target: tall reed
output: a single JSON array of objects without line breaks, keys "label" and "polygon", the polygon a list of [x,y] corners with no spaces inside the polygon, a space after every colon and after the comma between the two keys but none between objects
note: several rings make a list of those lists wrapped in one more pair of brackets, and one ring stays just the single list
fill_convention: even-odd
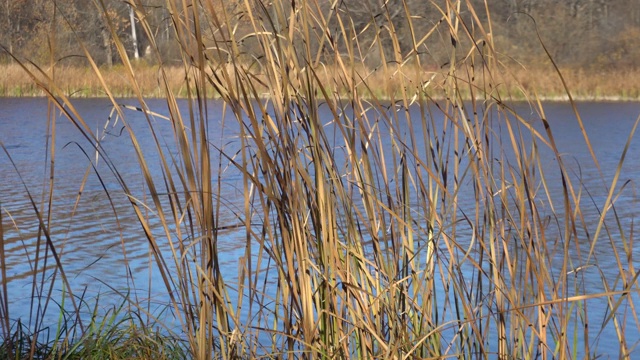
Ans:
[{"label": "tall reed", "polygon": [[[34,80],[86,137],[119,180],[145,235],[191,355],[198,359],[249,357],[370,358],[570,358],[599,355],[588,337],[594,326],[615,325],[621,356],[627,356],[636,344],[627,342],[626,327],[634,326],[616,311],[624,304],[636,317],[632,294],[637,292],[637,274],[632,265],[632,232],[615,213],[615,201],[621,192],[618,169],[604,204],[596,204],[601,218],[594,233],[584,221],[585,190],[564,161],[541,103],[533,96],[530,105],[541,124],[532,124],[511,108],[500,86],[509,69],[503,68],[491,34],[490,14],[466,1],[432,2],[440,17],[428,34],[414,33],[412,24],[422,19],[406,1],[376,3],[369,8],[371,17],[364,29],[353,22],[354,3],[313,0],[234,3],[232,7],[216,1],[167,1],[167,6],[182,53],[187,98],[176,99],[142,1],[132,2],[158,65],[159,87],[165,97],[176,152],[168,156],[137,81],[135,69],[122,42],[114,34],[113,41],[157,147],[152,155],[138,145],[138,135],[127,122],[127,111],[119,106],[88,51],[87,58],[124,123],[150,196],[144,201],[129,186],[64,92],[52,81]],[[617,255],[622,287],[603,277],[605,292],[588,294],[578,280],[586,266],[599,267],[590,261],[596,243],[606,242]],[[423,82],[411,75],[428,69],[423,53],[435,42],[450,53],[444,74]],[[231,230],[246,243],[235,273],[223,266],[220,246]],[[224,118],[238,127],[237,137],[230,143],[209,121],[214,94],[224,105]],[[376,54],[384,75],[397,71],[393,90],[378,94],[369,54]],[[610,313],[602,325],[588,322],[588,301],[599,298],[607,299]],[[226,207],[224,187],[231,178],[241,178],[241,210]],[[553,152],[558,160],[554,173],[544,173],[540,150]],[[148,157],[158,156],[163,173],[151,173]],[[375,31],[373,43],[359,43],[359,32]],[[581,254],[581,236],[591,233],[589,252]],[[560,197],[549,192],[550,182],[562,182]],[[259,50],[248,55],[241,44],[254,42]],[[250,31],[237,33],[239,22],[250,23]],[[410,31],[401,44],[398,26]],[[107,11],[103,3],[97,2],[97,11]],[[151,231],[157,221],[163,232]]]}]

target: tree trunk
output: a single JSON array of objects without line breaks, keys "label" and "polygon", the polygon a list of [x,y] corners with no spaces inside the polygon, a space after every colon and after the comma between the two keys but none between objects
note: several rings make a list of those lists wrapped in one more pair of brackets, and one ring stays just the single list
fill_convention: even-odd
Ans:
[{"label": "tree trunk", "polygon": [[139,54],[137,37],[136,32],[135,21],[135,17],[134,10],[132,5],[130,5],[130,19],[132,38],[133,43],[134,57],[136,60],[139,59]]},{"label": "tree trunk", "polygon": [[[6,15],[7,29],[8,45],[9,51],[12,55],[13,53],[13,32],[11,19],[10,8],[10,1],[6,0]],[[11,62],[13,63],[13,58],[9,57]]]},{"label": "tree trunk", "polygon": [[106,63],[108,67],[112,67],[113,63],[113,55],[109,33],[109,30],[108,32],[105,26],[101,30],[101,34],[105,51]]}]

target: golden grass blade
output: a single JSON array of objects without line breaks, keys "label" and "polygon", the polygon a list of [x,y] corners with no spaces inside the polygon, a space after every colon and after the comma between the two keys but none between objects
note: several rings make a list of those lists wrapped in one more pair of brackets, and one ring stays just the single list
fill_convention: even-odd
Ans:
[{"label": "golden grass blade", "polygon": [[[3,265],[7,263],[7,259],[5,246],[4,227],[3,215],[5,211],[4,207],[0,204],[0,263],[3,264],[0,268],[0,276],[2,276],[2,291],[0,294],[0,318],[2,322],[1,329],[3,339],[10,339],[6,341],[7,353],[14,354],[14,345],[11,339],[10,328],[11,330],[9,306],[9,297],[7,275],[7,267]],[[0,145],[6,153],[6,146],[0,141]]]},{"label": "golden grass blade", "polygon": [[620,158],[617,165],[615,173],[610,185],[608,194],[594,234],[591,246],[587,258],[587,262],[592,258],[595,246],[599,238],[599,235],[604,225],[605,217],[610,209],[613,207],[613,201],[614,195],[626,156],[639,124],[640,124],[640,115],[634,123],[633,127],[630,131],[622,151]]},{"label": "golden grass blade", "polygon": [[[633,232],[613,205],[625,200],[629,189],[623,178],[623,165],[640,118],[636,120],[601,208],[564,159],[539,97],[531,107],[541,117],[542,131],[503,99],[506,68],[486,1],[433,1],[422,3],[406,0],[358,3],[347,1],[168,1],[162,9],[171,18],[170,39],[178,51],[175,63],[183,76],[181,100],[172,86],[170,66],[155,29],[154,9],[137,0],[130,3],[150,48],[167,114],[149,108],[126,39],[118,37],[117,23],[103,15],[138,106],[117,105],[104,72],[83,45],[82,50],[126,130],[142,177],[143,194],[127,181],[56,82],[56,77],[36,67],[21,65],[57,108],[68,117],[105,162],[128,198],[150,250],[151,265],[158,273],[193,358],[226,358],[270,356],[328,358],[491,358],[564,358],[597,355],[587,329],[570,337],[570,332],[590,324],[586,311],[592,301],[605,301],[611,314],[601,326],[620,340],[623,354],[632,347],[625,336],[626,320],[637,316],[630,292],[637,288],[637,273],[631,270],[612,281],[603,277],[604,292],[590,293],[580,278],[595,253],[597,237],[608,236],[616,268],[624,272],[631,260]],[[596,169],[603,174],[563,74],[552,60],[570,101]],[[151,134],[149,150],[126,118],[129,110],[141,113]],[[595,233],[591,232],[585,198],[591,199],[600,212]],[[171,139],[163,139],[155,118],[170,122]],[[238,263],[229,267],[228,243],[238,247]],[[589,254],[585,257],[577,239],[589,233]],[[109,2],[100,0],[95,8],[106,15]],[[558,160],[552,168],[545,164],[549,151]],[[623,235],[621,254],[615,239],[617,230]],[[43,229],[53,219],[39,215]],[[218,95],[220,108],[209,100]]]}]

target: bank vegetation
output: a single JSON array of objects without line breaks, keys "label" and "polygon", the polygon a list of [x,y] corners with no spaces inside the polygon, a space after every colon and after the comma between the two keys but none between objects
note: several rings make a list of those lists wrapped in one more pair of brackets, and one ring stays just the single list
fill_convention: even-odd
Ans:
[{"label": "bank vegetation", "polygon": [[[101,68],[112,93],[120,97],[134,96],[134,90],[121,71],[123,64],[111,35],[118,36],[121,45],[131,59],[142,91],[147,96],[162,96],[159,89],[158,58],[167,72],[172,91],[180,97],[186,96],[185,74],[180,64],[184,53],[172,23],[175,16],[162,0],[144,0],[139,3],[145,13],[136,12],[126,1],[101,1],[102,12],[97,12],[94,1],[75,0],[67,1],[8,1],[0,7],[0,59],[0,96],[40,96],[44,95],[16,65],[13,56],[44,68],[53,63],[57,70],[56,80],[69,96],[84,97],[106,96],[98,79],[91,75],[91,67],[83,49],[92,53],[91,61]],[[481,11],[468,11],[460,7],[459,20],[466,24],[492,24],[486,30],[497,61],[503,62],[514,75],[505,77],[499,91],[520,99],[530,97],[534,89],[541,98],[566,99],[564,88],[555,73],[542,43],[563,73],[576,98],[587,100],[637,100],[640,96],[637,84],[640,76],[640,11],[634,0],[599,1],[507,0],[488,1],[468,0],[464,5]],[[317,0],[314,5],[320,13],[334,11],[349,17],[352,34],[342,34],[343,26],[335,17],[327,17],[326,41],[311,39],[308,49],[319,74],[335,75],[334,55],[329,42],[341,43],[340,36],[349,36],[354,44],[353,55],[360,66],[357,76],[374,80],[370,89],[380,95],[391,92],[399,93],[400,77],[408,75],[420,83],[441,81],[447,75],[451,44],[455,43],[457,61],[463,59],[470,44],[465,37],[451,38],[439,4],[421,0],[361,1],[344,0],[336,3],[326,0]],[[228,13],[234,23],[217,30],[202,32],[202,47],[220,47],[221,39],[235,38],[233,46],[227,43],[223,52],[208,51],[207,60],[216,64],[230,64],[231,55],[255,73],[261,67],[252,65],[261,55],[261,46],[252,34],[255,26],[243,13],[246,6],[269,9],[269,3],[213,0],[209,6],[216,14]],[[400,64],[398,60],[409,57],[420,58],[420,69],[414,64]],[[337,93],[345,90],[331,80],[329,90]],[[423,39],[412,39],[417,34],[430,35]],[[346,56],[348,50],[342,46],[341,53]]]}]

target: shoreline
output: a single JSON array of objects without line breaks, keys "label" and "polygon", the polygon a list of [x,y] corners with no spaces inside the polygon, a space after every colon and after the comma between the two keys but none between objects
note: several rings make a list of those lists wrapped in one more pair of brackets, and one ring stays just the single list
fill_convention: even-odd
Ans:
[{"label": "shoreline", "polygon": [[[577,103],[597,102],[608,103],[640,103],[640,97],[631,97],[609,96],[598,97],[580,96],[572,96],[572,100]],[[565,103],[570,101],[570,97],[566,96],[541,96],[535,99],[548,103]],[[42,91],[39,94],[11,95],[0,94],[0,99],[42,98],[49,97]],[[108,99],[108,96],[69,96],[70,99]],[[122,95],[124,94],[113,94],[114,99],[136,99],[136,96],[132,94]],[[526,103],[531,101],[521,97],[506,100],[504,99],[501,101],[505,103],[512,102],[519,102]],[[164,96],[143,95],[143,99],[164,99]],[[442,101],[447,99],[444,97],[437,97],[433,96],[429,98],[436,101]],[[221,96],[211,96],[207,98],[213,100],[220,100]],[[378,100],[385,101],[391,100],[387,97],[384,98],[378,97]],[[187,99],[187,96],[176,96],[176,99]],[[475,101],[481,101],[486,99],[480,97],[476,97]],[[464,101],[469,101],[472,99],[465,96]],[[267,95],[259,98],[262,99],[267,99]],[[342,99],[348,99],[348,97],[339,97]],[[363,96],[364,99],[368,98]]]},{"label": "shoreline", "polygon": [[[485,88],[493,89],[500,101],[528,101],[533,100],[565,102],[569,100],[558,74],[547,68],[538,67],[530,69],[522,68],[505,68],[486,85],[481,77],[471,80],[475,89],[480,89],[474,98],[482,100],[487,97],[479,96]],[[402,88],[408,90],[412,96],[420,91],[434,100],[445,100],[447,95],[442,90],[450,78],[444,71],[406,68],[393,68],[386,72],[364,68],[359,69],[368,84],[378,84],[376,88],[367,88],[361,84],[357,88],[359,95],[365,98],[376,98],[380,100],[388,100],[395,96],[400,98]],[[640,87],[633,84],[640,84],[640,69],[590,72],[580,69],[566,69],[561,71],[569,87],[574,101],[633,102],[640,101]],[[167,75],[166,83],[160,78],[158,65],[137,64],[134,68],[136,80],[144,98],[166,98],[165,92],[160,86],[169,88],[176,98],[187,98],[186,73],[183,68],[168,66],[163,69]],[[85,67],[55,67],[54,78],[57,86],[68,98],[104,98],[108,97],[96,75],[91,68]],[[32,78],[18,64],[0,64],[0,97],[7,98],[34,97],[43,97],[47,94],[37,86]],[[137,96],[130,84],[132,79],[125,75],[122,66],[100,69],[102,77],[113,96],[119,98],[130,98]],[[336,86],[342,82],[335,78],[331,69],[326,68],[317,72],[320,83],[331,85],[327,93],[336,98],[349,98],[353,96],[347,88]],[[210,84],[208,98],[221,98]],[[42,75],[38,80],[45,84],[50,80]],[[472,97],[468,93],[461,93],[464,99],[469,101]],[[35,74],[41,74],[34,66],[30,71]],[[268,94],[269,89],[259,89],[261,94]],[[458,77],[457,81],[469,83],[466,79]],[[220,71],[231,71],[229,67]]]}]

